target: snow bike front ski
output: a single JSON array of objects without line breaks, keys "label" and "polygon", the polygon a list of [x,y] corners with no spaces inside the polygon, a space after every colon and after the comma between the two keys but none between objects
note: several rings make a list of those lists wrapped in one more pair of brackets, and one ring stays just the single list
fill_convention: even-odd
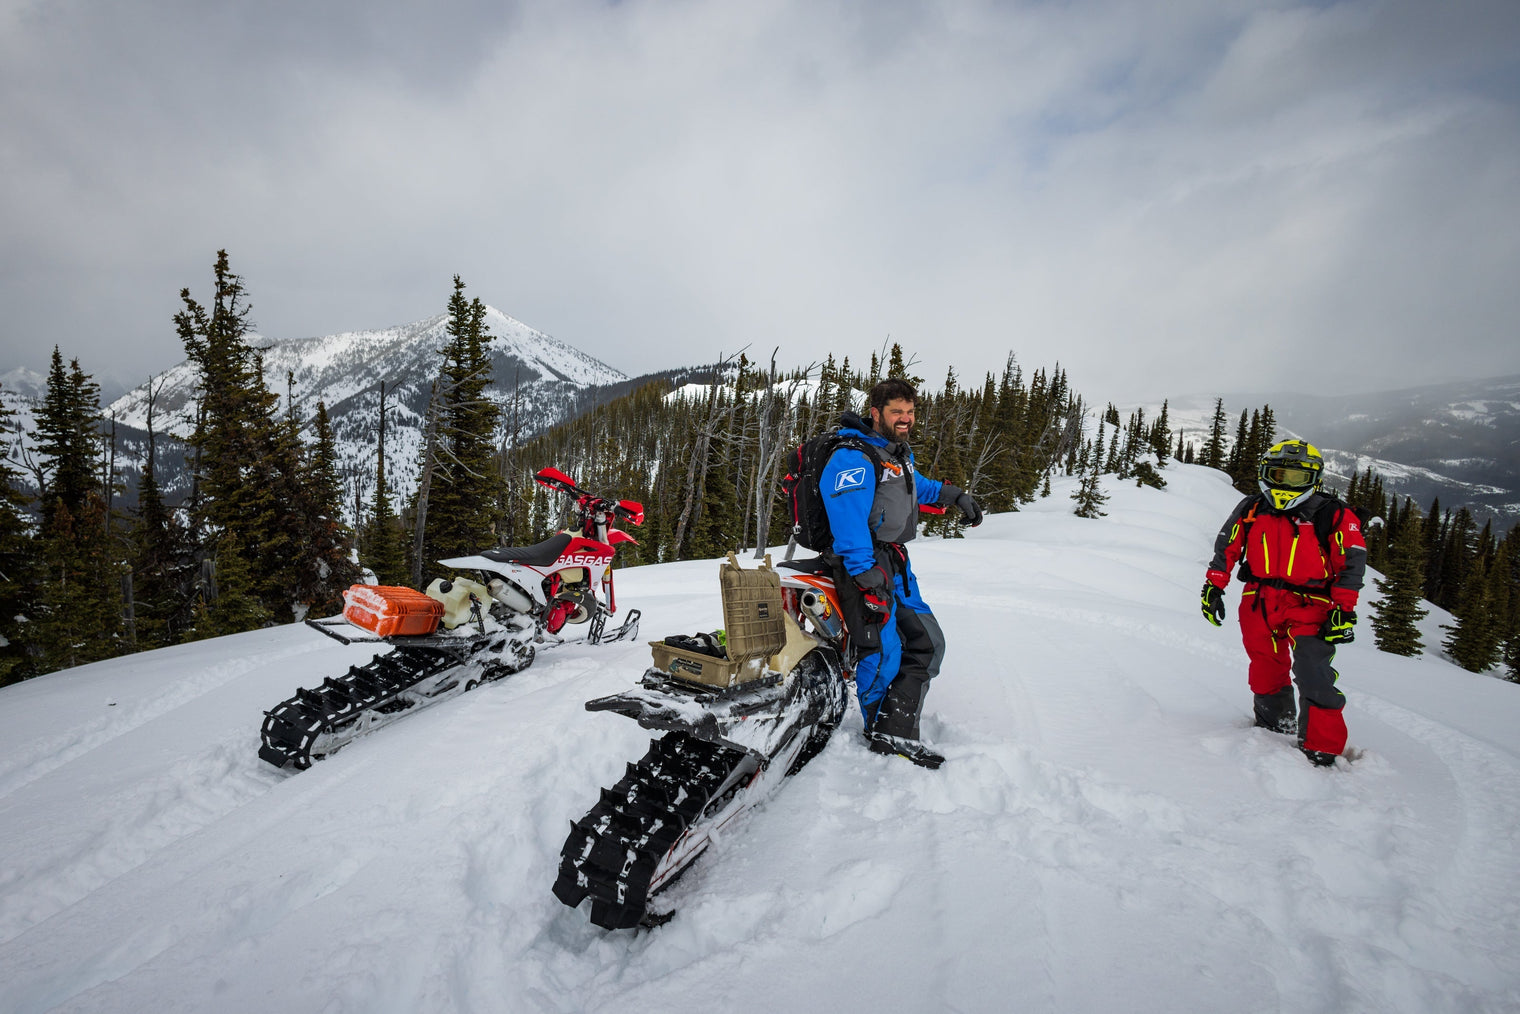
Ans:
[{"label": "snow bike front ski", "polygon": [[492,548],[477,555],[439,560],[439,564],[454,571],[475,571],[481,579],[435,579],[422,594],[410,589],[355,585],[346,592],[342,617],[306,621],[309,626],[344,643],[376,642],[392,649],[311,689],[302,689],[265,713],[258,756],[277,767],[302,770],[357,738],[418,710],[529,667],[540,651],[570,642],[561,633],[568,625],[587,624],[586,644],[606,643],[637,636],[640,610],[629,610],[620,626],[608,627],[616,611],[612,562],[618,545],[636,541],[613,524],[620,520],[643,524],[642,504],[590,494],[557,469],[542,469],[535,478],[540,484],[571,497],[575,525],[534,546]]},{"label": "snow bike front ski", "polygon": [[608,711],[635,719],[642,727],[665,732],[572,829],[564,845],[554,893],[565,905],[576,907],[589,897],[591,922],[608,930],[659,924],[672,913],[657,899],[713,841],[822,750],[847,709],[848,693],[845,642],[832,580],[818,560],[784,564],[780,573],[769,564],[746,572],[732,556],[720,568],[727,650],[681,637],[651,643],[655,660],[634,690],[587,702],[588,711]]}]

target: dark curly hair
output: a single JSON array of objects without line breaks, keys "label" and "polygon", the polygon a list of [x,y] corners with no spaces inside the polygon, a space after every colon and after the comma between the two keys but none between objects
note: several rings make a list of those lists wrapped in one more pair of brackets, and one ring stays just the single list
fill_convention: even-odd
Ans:
[{"label": "dark curly hair", "polygon": [[911,403],[916,401],[916,389],[906,381],[898,378],[889,378],[878,383],[870,389],[867,406],[879,410],[884,409],[890,401],[905,400]]}]

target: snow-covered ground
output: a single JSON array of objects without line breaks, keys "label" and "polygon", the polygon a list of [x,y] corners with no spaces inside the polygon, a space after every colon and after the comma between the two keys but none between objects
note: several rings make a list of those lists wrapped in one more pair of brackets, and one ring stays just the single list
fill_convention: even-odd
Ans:
[{"label": "snow-covered ground", "polygon": [[[282,775],[255,758],[262,709],[368,655],[294,625],[102,663],[0,690],[0,1010],[11,1011],[607,1011],[1512,1012],[1520,1008],[1520,687],[1462,671],[1434,656],[1406,660],[1376,652],[1368,630],[1339,657],[1356,763],[1315,770],[1282,737],[1250,727],[1244,656],[1233,623],[1217,631],[1199,617],[1198,590],[1215,529],[1237,497],[1218,473],[1174,465],[1168,491],[1113,487],[1106,519],[1075,519],[1064,490],[1018,514],[994,516],[963,541],[920,541],[914,560],[951,645],[924,725],[950,759],[937,773],[865,751],[854,712],[825,751],[681,880],[679,915],[657,931],[604,933],[549,894],[567,829],[643,750],[647,735],[626,719],[583,711],[582,701],[629,685],[648,661],[643,643],[548,652],[526,672],[396,723],[299,775]],[[646,637],[718,626],[715,564],[694,562],[622,571],[618,599],[644,609]]]}]

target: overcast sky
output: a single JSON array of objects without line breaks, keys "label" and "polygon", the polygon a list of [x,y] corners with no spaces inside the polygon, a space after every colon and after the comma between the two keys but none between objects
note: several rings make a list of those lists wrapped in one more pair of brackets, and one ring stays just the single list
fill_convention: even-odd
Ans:
[{"label": "overcast sky", "polygon": [[1366,391],[1520,370],[1520,1],[1378,0],[1299,4],[1221,0],[899,3],[882,0],[660,0],[444,3],[0,0],[0,368],[44,369],[53,344],[100,378],[130,385],[185,358],[170,324],[182,286],[204,300],[219,247],[246,281],[260,333],[286,339],[407,323],[443,312],[455,273],[484,301],[631,374],[707,360],[747,345],[758,359],[779,344],[783,365],[848,354],[858,361],[890,338],[918,356],[935,387],[951,364],[970,383],[1014,352],[1027,369],[1061,362],[1089,401],[1242,390]]}]

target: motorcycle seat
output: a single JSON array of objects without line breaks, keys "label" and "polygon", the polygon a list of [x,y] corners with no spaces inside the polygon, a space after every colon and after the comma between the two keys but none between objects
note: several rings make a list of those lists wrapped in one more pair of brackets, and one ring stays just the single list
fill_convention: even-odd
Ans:
[{"label": "motorcycle seat", "polygon": [[776,565],[779,567],[820,576],[832,576],[833,572],[831,565],[821,555],[815,557],[797,560],[783,561]]},{"label": "motorcycle seat", "polygon": [[485,558],[498,562],[509,562],[532,566],[546,566],[555,562],[572,540],[572,535],[563,531],[547,540],[531,546],[521,547],[497,547],[485,550],[480,554]]}]

